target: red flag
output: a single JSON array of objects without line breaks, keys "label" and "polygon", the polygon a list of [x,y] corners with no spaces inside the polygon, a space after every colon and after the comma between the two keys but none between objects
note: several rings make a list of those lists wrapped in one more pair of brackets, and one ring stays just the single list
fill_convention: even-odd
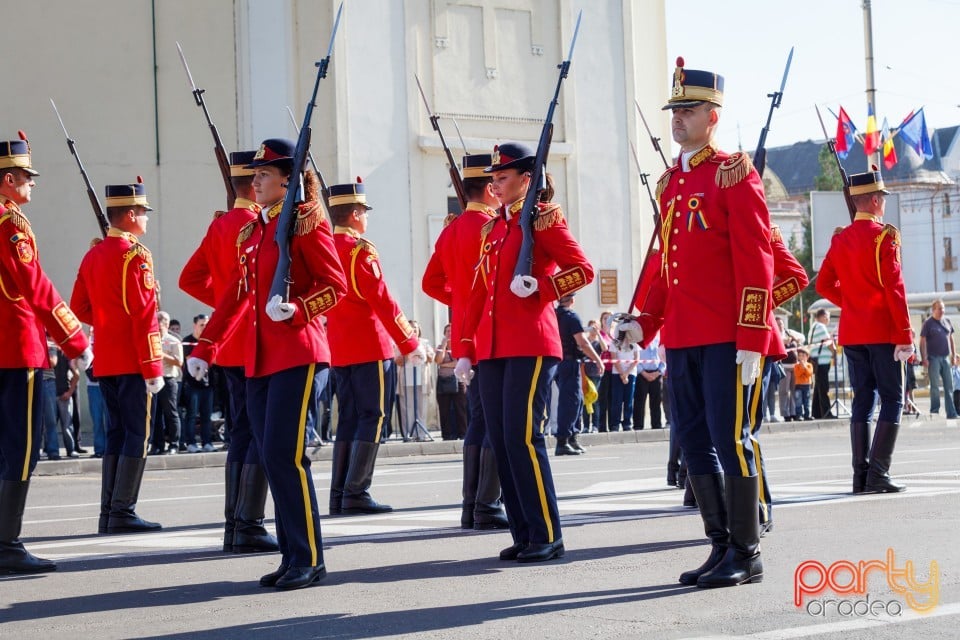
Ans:
[{"label": "red flag", "polygon": [[840,158],[845,158],[854,144],[854,138],[856,129],[851,120],[841,105],[839,112],[837,119],[837,129],[835,145],[836,151]]},{"label": "red flag", "polygon": [[868,116],[865,135],[863,140],[864,151],[867,156],[872,155],[880,149],[880,133],[878,129],[876,120],[872,104],[868,104]]}]

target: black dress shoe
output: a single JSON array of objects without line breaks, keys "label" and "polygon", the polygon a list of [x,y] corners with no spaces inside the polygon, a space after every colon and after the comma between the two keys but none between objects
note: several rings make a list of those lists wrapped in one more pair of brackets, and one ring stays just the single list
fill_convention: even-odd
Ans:
[{"label": "black dress shoe", "polygon": [[89,452],[85,449],[81,447],[77,446],[74,450],[76,453],[85,455]]},{"label": "black dress shoe", "polygon": [[509,547],[500,551],[499,555],[499,559],[503,561],[509,561],[516,560],[518,556],[523,550],[527,548],[528,543],[515,543]]},{"label": "black dress shoe", "polygon": [[578,450],[573,447],[567,442],[558,443],[555,450],[555,456],[568,455],[581,455],[582,451]]},{"label": "black dress shoe", "polygon": [[278,569],[261,577],[259,581],[260,586],[267,587],[272,587],[276,585],[279,579],[285,575],[289,568],[288,564],[281,563],[278,568]]},{"label": "black dress shoe", "polygon": [[562,539],[558,539],[552,543],[532,543],[517,555],[517,561],[522,563],[546,561],[551,559],[563,557],[565,550]]},{"label": "black dress shoe", "polygon": [[282,590],[293,590],[303,588],[309,586],[325,577],[327,573],[324,564],[311,567],[290,567],[284,575],[276,581],[275,588]]}]

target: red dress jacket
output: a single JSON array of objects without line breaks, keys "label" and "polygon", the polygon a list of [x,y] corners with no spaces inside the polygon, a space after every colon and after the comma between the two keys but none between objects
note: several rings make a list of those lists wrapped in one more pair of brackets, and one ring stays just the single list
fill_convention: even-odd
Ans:
[{"label": "red dress jacket", "polygon": [[209,363],[215,361],[221,344],[246,322],[245,372],[248,377],[262,377],[290,368],[316,363],[330,363],[330,349],[320,316],[330,310],[346,294],[346,283],[333,243],[331,231],[321,208],[314,203],[301,205],[290,245],[291,261],[291,280],[289,301],[298,307],[294,316],[287,321],[275,322],[265,314],[269,293],[280,252],[274,238],[282,201],[242,227],[235,242],[237,273],[235,285],[227,287],[192,355]]},{"label": "red dress jacket", "polygon": [[[217,217],[210,225],[200,245],[185,265],[180,276],[179,285],[182,290],[199,301],[214,308],[228,288],[235,288],[237,284],[237,241],[241,228],[256,218],[261,209],[257,204],[242,198],[237,198],[233,209]],[[243,322],[218,350],[216,364],[227,367],[239,367],[244,365],[247,327]]]},{"label": "red dress jacket", "polygon": [[156,284],[151,254],[134,235],[111,227],[105,239],[94,246],[87,252],[81,263],[71,298],[71,305],[80,320],[93,326],[96,337],[94,348],[96,376],[141,375],[145,379],[162,377],[162,360],[161,339],[157,318]]},{"label": "red dress jacket", "polygon": [[765,203],[762,181],[744,153],[727,154],[707,145],[689,160],[690,171],[683,172],[678,164],[672,167],[660,178],[657,188],[661,212],[661,243],[652,268],[646,271],[642,299],[633,301],[640,311],[639,319],[647,344],[661,328],[661,343],[667,348],[682,348],[732,342],[740,349],[758,352],[769,357],[782,357],[785,352],[773,318],[772,286],[774,279],[774,263],[768,210]]},{"label": "red dress jacket", "polygon": [[841,308],[839,338],[840,345],[885,344],[912,345],[913,337],[901,268],[900,251],[900,234],[894,226],[881,224],[875,216],[867,213],[857,213],[853,223],[834,235],[819,272],[816,287],[818,293]]},{"label": "red dress jacket", "polygon": [[790,251],[784,242],[779,228],[775,224],[771,229],[771,248],[773,255],[773,262],[774,280],[772,294],[774,308],[781,306],[800,294],[809,284],[809,278],[804,268]]},{"label": "red dress jacket", "polygon": [[505,208],[501,207],[499,216],[486,224],[481,235],[481,254],[461,334],[464,357],[479,360],[512,357],[528,357],[545,356],[562,358],[562,350],[553,302],[564,295],[574,292],[593,281],[594,271],[580,246],[569,231],[560,208],[557,204],[540,204],[539,214],[534,224],[534,242],[532,276],[538,280],[538,291],[522,299],[509,291],[522,241],[518,214],[523,205],[521,200],[510,206],[509,220]]},{"label": "red dress jacket", "polygon": [[394,357],[394,342],[402,354],[410,353],[420,344],[411,325],[390,293],[384,280],[376,248],[351,228],[335,227],[334,242],[347,279],[347,292],[343,300],[327,314],[327,328],[330,337],[333,366],[340,367],[383,360]]},{"label": "red dress jacket", "polygon": [[4,347],[0,351],[0,368],[49,368],[48,352],[44,328],[70,359],[79,356],[88,345],[79,320],[63,300],[41,267],[35,238],[30,225],[15,203],[9,201],[0,206],[0,238],[3,242],[0,251],[0,323],[4,336]]},{"label": "red dress jacket", "polygon": [[451,308],[451,351],[454,358],[464,357],[461,335],[463,321],[477,272],[476,267],[480,259],[481,233],[484,226],[497,216],[497,210],[479,202],[469,202],[465,210],[445,227],[436,241],[434,252],[427,265],[422,281],[422,289],[428,295]]}]

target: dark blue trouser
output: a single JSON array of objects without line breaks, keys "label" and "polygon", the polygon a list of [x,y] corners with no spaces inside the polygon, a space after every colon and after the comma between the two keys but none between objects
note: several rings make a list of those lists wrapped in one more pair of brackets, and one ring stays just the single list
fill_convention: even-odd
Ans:
[{"label": "dark blue trouser", "polygon": [[313,364],[289,368],[267,376],[247,378],[247,409],[252,434],[261,451],[262,463],[275,504],[277,533],[283,563],[298,567],[317,566],[323,563],[323,555],[319,516],[309,458],[306,454],[305,445],[306,412],[314,381],[314,374],[317,369],[329,370],[325,364]]},{"label": "dark blue trouser", "polygon": [[851,422],[862,423],[871,421],[875,399],[875,392],[879,394],[880,402],[879,420],[892,423],[900,423],[904,391],[903,386],[904,378],[903,363],[893,359],[895,345],[891,344],[870,344],[866,345],[844,345],[844,352],[848,364],[850,381],[854,394],[851,410]]},{"label": "dark blue trouser", "polygon": [[572,435],[581,431],[580,420],[583,403],[582,386],[580,362],[576,360],[563,360],[557,365],[556,380],[558,390],[557,405],[557,439],[568,438]]},{"label": "dark blue trouser", "polygon": [[150,438],[152,398],[146,387],[143,377],[138,374],[126,374],[122,375],[99,377],[101,391],[105,401],[109,418],[107,425],[105,455],[121,455],[134,458],[142,458],[147,456]]},{"label": "dark blue trouser", "polygon": [[382,360],[334,368],[339,404],[339,413],[336,440],[346,442],[359,441],[379,443],[384,428],[391,415],[388,411],[395,393],[395,376],[390,374],[395,364],[391,359]]},{"label": "dark blue trouser", "polygon": [[182,386],[181,391],[184,395],[184,400],[187,407],[187,416],[186,421],[181,428],[180,442],[185,445],[195,444],[196,423],[199,416],[201,445],[212,444],[212,419],[214,388],[210,386],[203,387],[193,386],[186,381]]},{"label": "dark blue trouser", "polygon": [[0,369],[0,480],[27,482],[39,458],[42,417],[41,406],[42,369],[18,368],[16,369]]},{"label": "dark blue trouser", "polygon": [[474,367],[474,377],[467,387],[468,413],[468,425],[463,444],[464,447],[478,445],[488,449],[491,445],[487,435],[487,431],[480,394],[479,372],[478,367]]},{"label": "dark blue trouser", "polygon": [[230,444],[228,449],[227,464],[239,463],[246,464],[261,464],[259,449],[251,431],[250,419],[247,412],[246,399],[247,392],[245,371],[243,367],[221,367],[225,377],[228,394],[228,406],[231,418]]},{"label": "dark blue trouser", "polygon": [[749,391],[756,389],[757,384],[746,387],[741,383],[740,366],[736,364],[736,348],[733,342],[667,350],[667,368],[670,378],[671,407],[676,420],[674,425],[690,475],[718,473],[748,477],[757,474],[750,434]]},{"label": "dark blue trouser", "polygon": [[553,378],[558,359],[550,357],[515,357],[480,361],[480,393],[490,441],[496,457],[504,501],[514,542],[551,543],[562,537],[555,490],[543,434],[547,392]]}]

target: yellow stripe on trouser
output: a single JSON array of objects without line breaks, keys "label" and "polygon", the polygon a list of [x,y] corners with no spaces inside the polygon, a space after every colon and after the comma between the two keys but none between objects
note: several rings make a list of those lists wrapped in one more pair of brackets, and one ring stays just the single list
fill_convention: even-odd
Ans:
[{"label": "yellow stripe on trouser", "polygon": [[21,481],[25,482],[29,479],[31,452],[33,448],[32,438],[33,432],[32,424],[33,420],[33,401],[36,369],[27,369],[27,400],[26,423],[26,443],[25,454],[21,476]]},{"label": "yellow stripe on trouser", "polygon": [[554,542],[553,528],[538,459],[536,451],[532,443],[534,414],[533,413],[533,404],[536,392],[537,383],[542,367],[542,357],[537,357],[529,391],[526,412],[525,441],[531,461],[535,478],[543,517],[546,524],[548,543]]},{"label": "yellow stripe on trouser", "polygon": [[744,406],[743,387],[741,373],[743,365],[737,365],[735,374],[736,376],[736,397],[735,418],[733,428],[733,437],[736,452],[741,468],[741,475],[744,477],[750,476],[749,471],[744,454],[742,436]]},{"label": "yellow stripe on trouser", "polygon": [[764,478],[762,468],[762,458],[760,450],[759,440],[754,434],[758,413],[758,407],[762,394],[762,373],[764,369],[766,357],[761,357],[759,365],[761,376],[753,385],[751,401],[750,402],[750,438],[753,446],[755,463],[757,470],[757,476],[759,485],[760,507],[763,513],[762,521],[766,522],[768,518],[767,509],[767,505],[764,501]]},{"label": "yellow stripe on trouser", "polygon": [[309,490],[306,473],[302,463],[302,451],[305,440],[305,427],[309,400],[311,396],[312,385],[314,378],[315,364],[310,364],[307,373],[298,424],[296,445],[294,449],[294,464],[300,479],[304,510],[306,521],[306,530],[311,553],[311,566],[317,566],[317,553]]},{"label": "yellow stripe on trouser", "polygon": [[146,458],[148,454],[148,448],[151,436],[151,422],[152,394],[148,391],[146,394],[146,404],[145,433],[142,457]]},{"label": "yellow stripe on trouser", "polygon": [[382,360],[378,362],[379,399],[378,408],[379,406],[380,417],[379,417],[375,434],[374,443],[379,443],[381,435],[382,427],[386,411],[385,402],[385,374]]}]

